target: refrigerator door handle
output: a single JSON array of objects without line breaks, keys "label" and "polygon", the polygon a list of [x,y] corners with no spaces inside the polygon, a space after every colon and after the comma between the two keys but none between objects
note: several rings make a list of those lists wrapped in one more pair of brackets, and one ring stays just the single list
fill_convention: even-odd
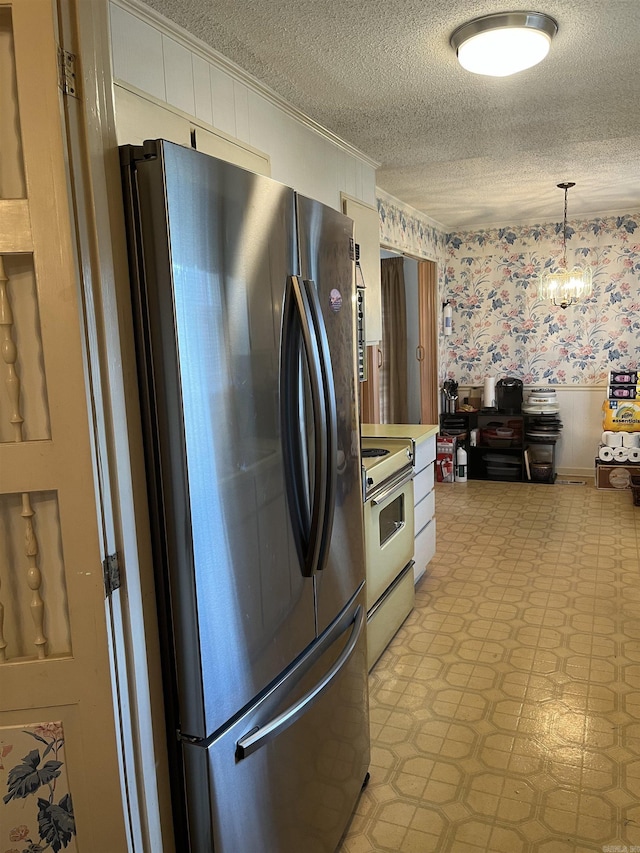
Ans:
[{"label": "refrigerator door handle", "polygon": [[[327,423],[326,400],[323,390],[322,362],[308,297],[297,276],[288,277],[283,323],[281,410],[283,455],[294,538],[304,577],[311,577],[315,572],[322,543],[327,484],[326,476],[327,438],[324,430],[317,425]],[[315,447],[314,460],[313,492],[309,514],[304,481],[302,446],[298,418],[300,401],[298,364],[300,338],[307,358],[313,414]]]},{"label": "refrigerator door handle", "polygon": [[[257,727],[249,732],[236,743],[236,758],[239,762],[264,746],[288,728],[294,723],[313,706],[348,662],[352,656],[365,623],[365,614],[364,609],[360,604],[355,611],[352,630],[348,642],[338,658],[321,680],[297,702],[263,726]],[[318,651],[322,654],[325,650],[324,643]]]},{"label": "refrigerator door handle", "polygon": [[308,299],[313,324],[319,346],[321,361],[322,391],[324,397],[326,421],[318,426],[326,439],[325,444],[326,454],[322,460],[326,479],[326,494],[324,506],[317,565],[317,572],[324,568],[329,551],[335,510],[337,483],[337,419],[335,390],[328,338],[315,283],[311,280],[304,280],[304,286]]}]

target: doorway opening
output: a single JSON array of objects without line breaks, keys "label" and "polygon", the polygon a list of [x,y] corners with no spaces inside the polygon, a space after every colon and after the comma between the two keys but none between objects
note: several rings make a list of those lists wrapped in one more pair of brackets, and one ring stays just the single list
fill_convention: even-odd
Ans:
[{"label": "doorway opening", "polygon": [[383,339],[376,345],[368,347],[368,379],[363,390],[363,422],[378,423],[438,423],[437,374],[437,338],[438,320],[437,267],[436,262],[417,258],[381,248],[382,314]]}]

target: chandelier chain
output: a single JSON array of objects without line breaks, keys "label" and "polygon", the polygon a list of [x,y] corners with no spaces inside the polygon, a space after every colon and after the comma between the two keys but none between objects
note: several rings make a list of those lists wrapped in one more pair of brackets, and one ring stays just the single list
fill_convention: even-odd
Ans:
[{"label": "chandelier chain", "polygon": [[564,212],[563,235],[563,264],[565,269],[567,268],[566,253],[566,241],[567,219],[567,202],[568,188],[566,185],[564,188]]},{"label": "chandelier chain", "polygon": [[557,184],[557,187],[564,190],[564,208],[563,231],[563,264],[565,269],[567,268],[566,259],[566,238],[567,216],[567,198],[569,189],[575,186],[575,182],[568,181]]},{"label": "chandelier chain", "polygon": [[550,300],[552,304],[565,309],[570,305],[575,304],[580,300],[591,298],[593,291],[592,280],[593,276],[591,267],[587,265],[584,269],[575,264],[570,272],[567,266],[566,246],[567,236],[568,190],[575,186],[575,182],[564,182],[556,185],[564,191],[564,205],[562,231],[562,266],[558,265],[557,271],[542,272],[538,295]]}]

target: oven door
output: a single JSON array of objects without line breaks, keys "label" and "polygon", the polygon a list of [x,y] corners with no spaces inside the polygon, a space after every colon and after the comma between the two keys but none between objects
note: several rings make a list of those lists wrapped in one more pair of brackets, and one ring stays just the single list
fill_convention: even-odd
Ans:
[{"label": "oven door", "polygon": [[414,549],[414,505],[413,468],[404,471],[389,484],[383,484],[366,502],[364,508],[366,555],[366,567],[367,611],[371,608],[413,557]]}]

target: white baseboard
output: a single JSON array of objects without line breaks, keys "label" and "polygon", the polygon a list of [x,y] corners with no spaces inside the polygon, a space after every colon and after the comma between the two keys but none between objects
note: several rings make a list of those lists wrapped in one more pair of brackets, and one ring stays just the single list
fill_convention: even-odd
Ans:
[{"label": "white baseboard", "polygon": [[592,480],[595,476],[595,466],[587,468],[577,467],[563,467],[557,468],[556,472],[558,478],[563,478],[590,477]]}]

